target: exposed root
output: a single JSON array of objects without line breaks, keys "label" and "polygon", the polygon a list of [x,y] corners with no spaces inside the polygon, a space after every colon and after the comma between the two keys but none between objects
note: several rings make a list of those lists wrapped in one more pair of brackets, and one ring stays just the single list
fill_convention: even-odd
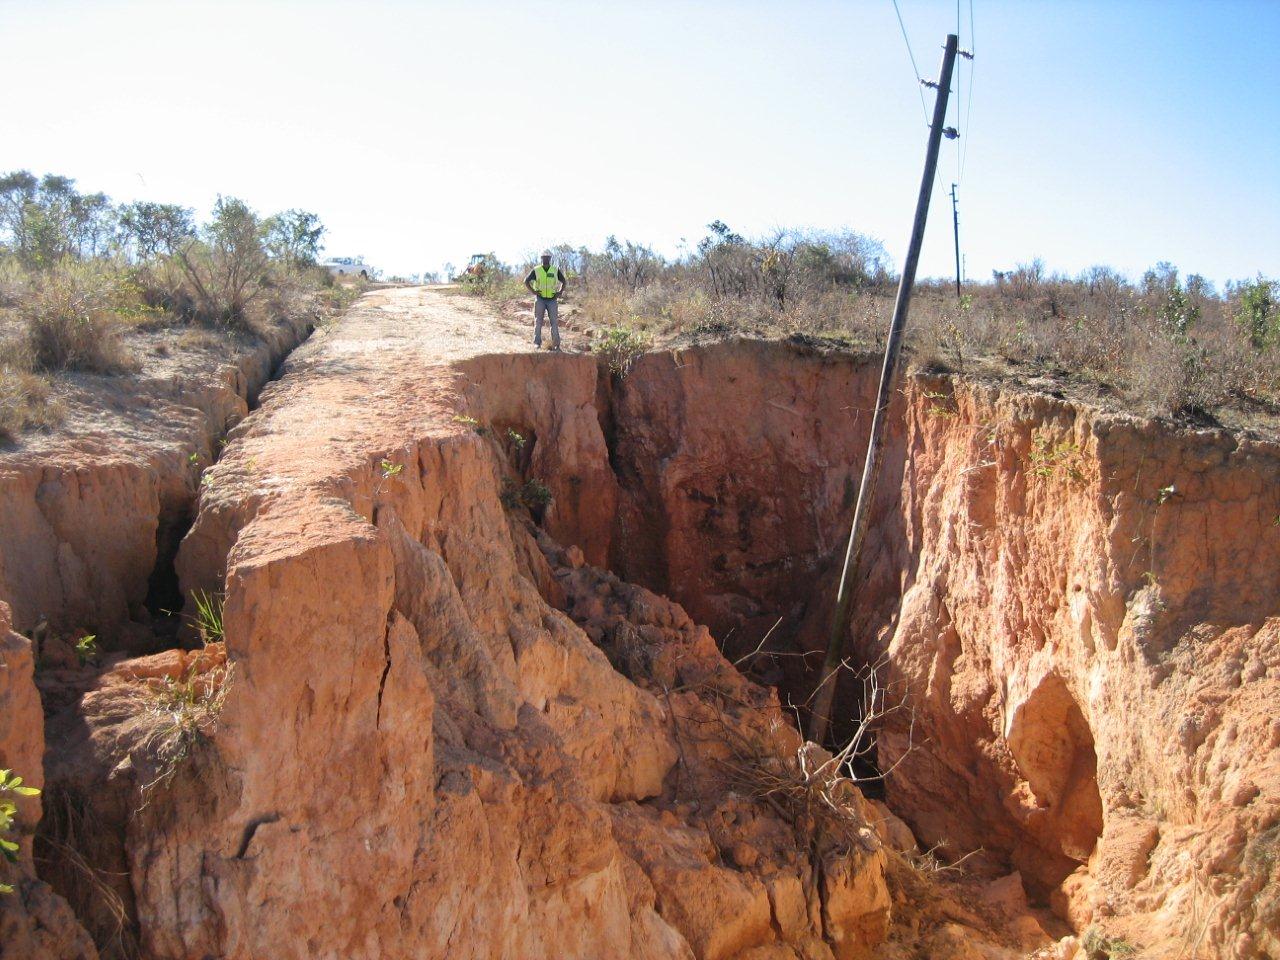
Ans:
[{"label": "exposed root", "polygon": [[[129,894],[128,875],[123,863],[122,837],[95,813],[94,805],[75,791],[54,787],[45,792],[44,814],[35,842],[35,857],[40,876],[66,899],[105,960],[132,960],[141,954],[130,902],[125,902]],[[103,864],[117,864],[121,870],[106,869]]]}]

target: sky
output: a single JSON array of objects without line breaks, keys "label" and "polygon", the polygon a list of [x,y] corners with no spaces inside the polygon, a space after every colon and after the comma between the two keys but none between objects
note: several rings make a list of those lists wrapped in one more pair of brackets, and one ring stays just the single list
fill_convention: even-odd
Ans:
[{"label": "sky", "polygon": [[[0,169],[62,173],[115,199],[175,202],[206,212],[219,194],[239,197],[264,214],[293,207],[316,211],[327,226],[326,253],[361,256],[390,275],[415,273],[486,251],[517,260],[558,241],[599,246],[610,233],[674,255],[695,244],[715,218],[750,236],[781,227],[856,230],[879,239],[900,268],[919,187],[927,129],[920,92],[891,0],[828,2],[378,2],[73,2],[0,0],[0,78],[8,101],[0,116]],[[956,181],[966,276],[977,280],[1040,256],[1050,270],[1072,273],[1102,262],[1135,276],[1162,259],[1216,281],[1280,273],[1280,80],[1280,1],[979,0],[955,2],[897,0],[920,74],[936,76],[946,33],[957,31],[976,59],[961,64],[948,122],[960,128],[960,141],[944,143],[919,273],[942,277],[954,271],[949,186]]]}]

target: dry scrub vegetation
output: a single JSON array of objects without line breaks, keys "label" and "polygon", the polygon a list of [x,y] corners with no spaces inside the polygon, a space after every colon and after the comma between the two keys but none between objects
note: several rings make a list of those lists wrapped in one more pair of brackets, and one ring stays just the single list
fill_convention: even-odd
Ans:
[{"label": "dry scrub vegetation", "polygon": [[[259,336],[271,322],[312,314],[326,306],[341,307],[351,295],[314,264],[324,229],[316,215],[295,209],[262,219],[241,200],[220,197],[208,221],[198,225],[190,208],[145,202],[115,205],[103,194],[81,194],[70,178],[18,171],[0,176],[0,441],[15,439],[22,431],[57,422],[58,407],[51,388],[58,376],[70,371],[127,376],[141,365],[130,345],[131,334],[165,329],[205,331],[207,342]],[[196,341],[175,336],[175,346]]]},{"label": "dry scrub vegetation", "polygon": [[[959,298],[950,282],[926,281],[918,284],[912,303],[908,339],[918,364],[967,372],[1049,376],[1090,385],[1147,413],[1203,418],[1227,406],[1267,418],[1280,412],[1280,282],[1260,277],[1228,284],[1221,291],[1196,274],[1183,278],[1170,263],[1157,264],[1135,283],[1107,266],[1094,267],[1075,277],[1048,274],[1040,261],[995,274],[989,283],[966,283]],[[855,233],[810,233],[784,229],[762,239],[748,239],[716,220],[696,247],[672,261],[646,247],[610,238],[601,252],[562,244],[552,252],[571,278],[570,299],[596,338],[614,345],[628,338],[617,331],[635,331],[658,340],[722,337],[735,334],[812,337],[881,350],[897,288],[888,255],[877,241]],[[524,297],[520,282],[529,266],[510,267],[490,258],[484,277],[468,282],[473,292],[500,300]]]}]

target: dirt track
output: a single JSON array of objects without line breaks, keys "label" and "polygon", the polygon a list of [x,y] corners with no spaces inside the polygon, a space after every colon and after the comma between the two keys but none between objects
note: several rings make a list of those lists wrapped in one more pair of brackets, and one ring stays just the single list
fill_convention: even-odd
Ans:
[{"label": "dirt track", "polygon": [[507,318],[502,317],[483,300],[462,295],[453,286],[388,288],[371,292],[360,299],[340,322],[316,338],[318,342],[331,342],[335,335],[354,351],[407,350],[426,362],[445,362],[488,353],[528,352],[533,350],[531,329]]}]

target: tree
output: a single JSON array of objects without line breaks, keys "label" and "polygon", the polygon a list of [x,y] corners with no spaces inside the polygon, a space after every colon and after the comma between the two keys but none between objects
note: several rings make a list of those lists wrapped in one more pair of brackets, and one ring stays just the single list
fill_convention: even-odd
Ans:
[{"label": "tree", "polygon": [[1196,277],[1188,278],[1192,281],[1185,290],[1180,280],[1177,268],[1171,262],[1161,261],[1154,267],[1146,271],[1143,277],[1143,290],[1148,300],[1148,307],[1174,337],[1184,338],[1200,318],[1201,306],[1194,295],[1204,282]]},{"label": "tree", "polygon": [[119,211],[119,226],[122,242],[135,259],[142,261],[173,254],[183,242],[195,236],[196,232],[192,210],[173,204],[164,204],[139,201],[121,207]]},{"label": "tree", "polygon": [[[602,272],[625,284],[634,292],[654,277],[663,264],[662,259],[650,248],[628,241],[624,244],[611,235],[607,238],[603,254],[593,258],[588,254],[586,259],[592,260],[596,272]],[[565,256],[564,250],[570,251],[570,263],[576,255],[570,247],[561,248],[561,256]],[[579,259],[579,270],[587,268],[586,263]]]},{"label": "tree", "polygon": [[0,176],[0,232],[4,235],[9,246],[20,255],[30,247],[30,229],[29,216],[38,192],[39,180],[27,170],[19,170]]},{"label": "tree", "polygon": [[77,255],[82,258],[91,258],[106,254],[109,250],[117,232],[118,214],[106,194],[100,192],[93,194],[72,196],[70,204],[70,239]]},{"label": "tree", "polygon": [[1254,347],[1260,349],[1266,346],[1268,342],[1280,340],[1280,282],[1268,280],[1259,275],[1255,281],[1245,282],[1237,287],[1238,308],[1235,319],[1247,332]]},{"label": "tree", "polygon": [[46,267],[67,256],[92,257],[107,253],[116,230],[116,212],[108,197],[102,193],[83,195],[76,190],[74,179],[50,173],[38,179],[28,171],[17,171],[0,177],[0,228],[14,252],[29,266]]},{"label": "tree", "polygon": [[219,197],[215,206],[213,220],[202,229],[200,238],[188,241],[176,250],[175,257],[191,287],[194,312],[212,322],[229,325],[243,325],[247,319],[247,308],[262,295],[268,259],[262,238],[262,225],[256,214],[241,199]]},{"label": "tree", "polygon": [[297,209],[291,209],[268,218],[264,225],[266,249],[271,257],[291,267],[309,266],[315,263],[321,248],[320,240],[326,230],[316,214]]}]

